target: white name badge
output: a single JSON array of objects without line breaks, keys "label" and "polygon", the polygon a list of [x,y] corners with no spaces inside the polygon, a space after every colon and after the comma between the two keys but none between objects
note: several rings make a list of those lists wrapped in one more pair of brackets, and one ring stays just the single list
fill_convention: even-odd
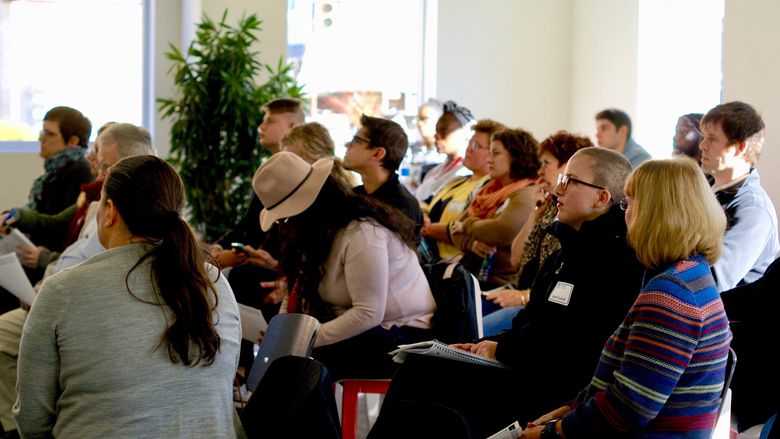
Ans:
[{"label": "white name badge", "polygon": [[548,298],[548,302],[549,301],[563,305],[568,306],[573,291],[574,285],[569,283],[563,282],[558,282],[552,292]]}]

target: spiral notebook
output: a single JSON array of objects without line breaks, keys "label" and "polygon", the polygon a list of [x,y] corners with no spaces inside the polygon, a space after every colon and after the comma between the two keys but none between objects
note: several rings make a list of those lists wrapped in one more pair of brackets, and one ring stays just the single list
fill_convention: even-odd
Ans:
[{"label": "spiral notebook", "polygon": [[506,369],[507,366],[496,360],[486,358],[461,349],[454,348],[437,340],[433,340],[400,346],[395,350],[388,353],[393,356],[393,360],[398,363],[403,363],[409,353],[440,357],[463,362]]}]

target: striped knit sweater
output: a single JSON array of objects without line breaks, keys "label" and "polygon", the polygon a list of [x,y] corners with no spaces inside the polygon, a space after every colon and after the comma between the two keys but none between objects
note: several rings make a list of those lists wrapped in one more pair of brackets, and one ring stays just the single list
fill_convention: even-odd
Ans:
[{"label": "striped knit sweater", "polygon": [[605,437],[626,433],[633,437],[650,438],[709,438],[714,428],[724,380],[727,355],[731,336],[726,315],[707,262],[702,256],[695,256],[676,263],[651,280],[640,294],[621,325],[605,344],[599,364],[590,384],[573,403],[575,409],[564,417],[562,424],[563,431],[567,439]]}]

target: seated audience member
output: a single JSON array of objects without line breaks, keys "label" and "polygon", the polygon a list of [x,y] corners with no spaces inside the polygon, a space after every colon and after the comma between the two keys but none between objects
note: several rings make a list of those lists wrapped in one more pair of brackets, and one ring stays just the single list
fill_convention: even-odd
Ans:
[{"label": "seated audience member", "polygon": [[476,122],[471,128],[474,132],[471,138],[463,160],[463,166],[470,171],[471,175],[457,178],[420,204],[423,210],[425,225],[421,234],[426,238],[428,248],[436,252],[431,259],[448,261],[462,253],[459,249],[451,245],[448,233],[448,226],[450,222],[459,218],[468,207],[472,193],[489,178],[489,170],[490,140],[492,135],[507,127],[490,119],[484,119]]},{"label": "seated audience member", "polygon": [[13,410],[21,437],[236,437],[233,417],[232,386],[238,359],[240,324],[237,306],[225,277],[221,277],[218,269],[206,263],[208,257],[180,215],[184,201],[182,181],[170,165],[157,157],[146,155],[124,159],[108,170],[97,212],[99,240],[108,250],[75,267],[50,278],[41,287],[24,328],[19,357],[18,398]]},{"label": "seated audience member", "polygon": [[[623,198],[623,185],[632,168],[627,159],[619,153],[602,148],[585,148],[572,155],[555,190],[558,200],[558,219],[551,231],[560,241],[562,248],[549,256],[532,286],[530,303],[514,317],[512,329],[474,344],[454,345],[477,354],[503,362],[509,370],[424,356],[410,356],[401,366],[394,377],[380,414],[393,413],[395,402],[403,400],[428,401],[450,407],[463,415],[474,437],[487,437],[515,420],[528,421],[535,415],[559,406],[560,402],[573,399],[588,382],[598,362],[601,347],[623,318],[641,289],[646,272],[626,242],[626,226],[623,213],[616,201]],[[513,404],[493,403],[497,391],[504,395],[499,401],[511,400]]]},{"label": "seated audience member", "polygon": [[723,291],[745,283],[750,283],[761,277],[780,250],[777,233],[778,225],[775,209],[771,200],[761,185],[756,167],[765,139],[764,122],[755,109],[746,103],[735,101],[716,106],[703,117],[701,127],[704,137],[700,145],[702,170],[714,177],[713,189],[718,200],[726,213],[728,224],[724,238],[722,255],[712,267],[719,291]]},{"label": "seated audience member", "polygon": [[419,203],[399,181],[396,171],[405,155],[408,148],[408,141],[407,136],[402,127],[393,121],[362,115],[360,129],[347,144],[344,162],[346,168],[359,173],[363,179],[363,184],[354,188],[354,193],[370,196],[398,210],[409,218],[415,223],[417,232],[422,228],[423,218]]},{"label": "seated audience member", "polygon": [[[246,254],[231,248],[233,242],[256,247],[278,248],[278,243],[271,243],[267,246],[263,245],[268,236],[260,230],[257,224],[257,218],[263,207],[256,195],[252,193],[250,202],[246,212],[233,229],[218,239],[216,243],[211,247],[211,252],[223,270],[224,269],[245,263]],[[263,122],[258,126],[259,134],[259,144],[274,154],[280,151],[280,140],[297,125],[304,123],[305,119],[302,102],[296,99],[280,98],[267,103],[262,107],[265,112]],[[275,309],[265,317],[270,319],[275,313]]]},{"label": "seated audience member", "polygon": [[540,165],[537,153],[537,142],[529,132],[518,129],[505,129],[494,134],[491,139],[488,165],[490,178],[474,196],[468,208],[457,220],[450,223],[448,231],[451,242],[465,254],[463,263],[473,274],[478,275],[487,257],[491,266],[487,274],[482,270],[480,282],[484,290],[511,282],[515,274],[510,265],[511,242],[523,226],[533,208],[532,195],[536,189],[533,185]]},{"label": "seated audience member", "polygon": [[503,308],[484,317],[484,332],[486,336],[494,335],[505,329],[510,329],[512,319],[519,309],[527,304],[530,297],[530,288],[540,268],[551,254],[560,248],[559,240],[547,229],[554,222],[558,212],[556,196],[552,195],[552,191],[571,156],[580,149],[593,146],[590,139],[561,131],[549,137],[539,144],[538,153],[541,164],[538,182],[538,200],[529,218],[513,241],[510,262],[517,270],[517,279],[513,281],[512,288],[489,294],[485,297]]},{"label": "seated audience member", "polygon": [[321,158],[311,166],[293,153],[281,152],[272,157],[258,169],[253,179],[253,187],[266,208],[260,213],[260,227],[267,231],[277,220],[283,244],[280,261],[290,291],[283,302],[281,312],[303,312],[314,316],[321,321],[313,356],[327,367],[334,380],[347,377],[388,378],[396,366],[387,353],[400,343],[416,342],[429,337],[428,331],[435,304],[424,274],[416,257],[412,222],[404,216],[395,215],[392,209],[367,197],[350,193],[330,175],[333,161]]},{"label": "seated audience member", "polygon": [[353,176],[344,166],[343,162],[335,156],[335,145],[329,132],[326,127],[316,121],[299,125],[294,128],[286,135],[281,139],[281,150],[291,152],[304,159],[307,163],[312,164],[318,160],[324,158],[333,160],[334,163],[331,175],[338,180],[347,188],[351,188],[355,186],[355,180]]},{"label": "seated audience member", "polygon": [[591,382],[572,402],[532,422],[538,426],[523,431],[522,438],[564,437],[569,439],[601,437],[684,438],[710,438],[714,430],[723,387],[728,349],[731,337],[727,317],[709,268],[719,256],[726,220],[703,174],[692,159],[680,159],[644,162],[628,179],[625,189],[626,218],[629,242],[644,265],[658,273],[643,289],[623,321],[604,345],[602,355]]},{"label": "seated audience member", "polygon": [[777,362],[767,358],[772,346],[776,346],[780,336],[777,323],[777,312],[780,307],[780,259],[776,259],[767,269],[762,277],[751,283],[742,285],[720,294],[733,332],[732,344],[738,359],[731,384],[732,394],[731,412],[737,423],[738,430],[742,431],[754,425],[765,423],[770,416],[780,411],[780,381],[776,370]]},{"label": "seated audience member", "polygon": [[[132,151],[136,154],[152,153],[150,134],[145,129],[129,124],[119,124],[111,122],[98,129],[98,139],[92,151],[86,155],[90,168],[96,180],[81,185],[82,190],[76,202],[57,214],[51,215],[43,214],[28,208],[16,208],[13,216],[0,216],[0,224],[6,223],[7,227],[12,227],[31,235],[42,233],[64,236],[61,244],[52,249],[41,246],[19,248],[18,254],[22,264],[36,271],[45,269],[49,264],[57,260],[61,251],[76,241],[79,237],[88,215],[91,204],[99,200],[103,177],[98,160],[99,143],[116,142],[123,151]],[[102,136],[106,129],[113,125],[118,125],[108,136]],[[7,232],[0,225],[0,232]]]},{"label": "seated audience member", "polygon": [[443,111],[436,123],[435,145],[438,151],[447,155],[446,160],[428,171],[419,186],[415,191],[415,197],[421,201],[426,199],[437,192],[450,181],[460,176],[469,175],[463,166],[462,160],[468,146],[469,138],[469,125],[473,122],[474,118],[470,110],[464,107],[459,106],[453,101],[448,101],[443,104]]},{"label": "seated audience member", "polygon": [[[68,107],[61,106],[50,109],[44,117],[43,126],[39,136],[40,148],[40,156],[45,159],[45,173],[36,179],[30,192],[29,200],[26,206],[41,213],[50,214],[58,213],[76,201],[82,183],[87,183],[93,180],[88,161],[85,158],[92,126],[90,121],[78,110]],[[52,237],[42,234],[32,236],[34,242],[44,246],[53,248],[60,244],[61,238]]]},{"label": "seated audience member", "polygon": [[[16,428],[11,413],[11,409],[16,397],[17,360],[19,355],[19,343],[28,313],[25,308],[18,308],[0,315],[0,422],[5,430],[9,431]],[[155,149],[151,143],[151,137],[148,131],[141,127],[125,123],[112,125],[110,130],[105,130],[97,139],[98,152],[97,161],[100,172],[97,182],[102,190],[103,179],[108,168],[125,157],[148,154],[155,154]],[[44,279],[65,269],[80,263],[104,250],[97,237],[97,222],[95,216],[98,202],[92,202],[85,217],[78,240],[66,248],[57,259],[46,267]]]},{"label": "seated audience member", "polygon": [[690,113],[680,117],[677,122],[676,127],[675,134],[673,138],[673,154],[683,156],[687,156],[693,159],[699,164],[701,161],[701,152],[699,145],[703,137],[700,129],[700,125],[703,114],[699,113]]},{"label": "seated audience member", "polygon": [[643,162],[652,158],[648,152],[634,141],[632,137],[632,125],[630,117],[623,111],[613,108],[603,110],[596,115],[597,129],[596,135],[598,146],[617,151],[625,156],[631,163],[634,168]]}]

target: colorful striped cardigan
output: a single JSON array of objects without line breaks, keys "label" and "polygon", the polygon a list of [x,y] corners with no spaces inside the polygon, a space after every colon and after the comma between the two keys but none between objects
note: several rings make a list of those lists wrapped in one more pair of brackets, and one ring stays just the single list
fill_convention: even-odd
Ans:
[{"label": "colorful striped cardigan", "polygon": [[724,380],[727,355],[731,336],[724,308],[706,260],[699,255],[674,264],[652,279],[639,295],[624,321],[606,343],[592,381],[572,405],[576,408],[563,418],[562,428],[566,438],[605,437],[627,433],[632,437],[653,438],[709,438],[714,428]]}]

